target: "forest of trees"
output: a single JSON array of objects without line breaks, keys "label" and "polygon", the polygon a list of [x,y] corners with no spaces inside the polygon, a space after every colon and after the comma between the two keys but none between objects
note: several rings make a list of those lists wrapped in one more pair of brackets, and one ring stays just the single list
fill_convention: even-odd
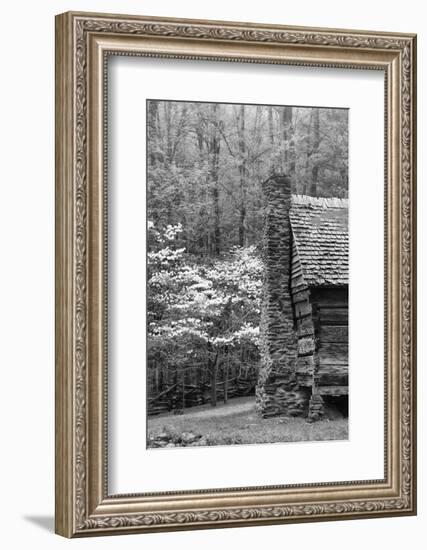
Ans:
[{"label": "forest of trees", "polygon": [[225,400],[236,393],[236,387],[251,392],[256,375],[259,358],[257,349],[262,278],[262,266],[258,246],[262,234],[263,202],[261,183],[274,171],[287,173],[291,177],[293,193],[329,197],[348,197],[348,110],[336,109],[180,102],[149,100],[147,104],[147,209],[148,231],[148,365],[149,409],[154,412],[167,408],[183,408],[209,400],[215,406],[219,397]]}]

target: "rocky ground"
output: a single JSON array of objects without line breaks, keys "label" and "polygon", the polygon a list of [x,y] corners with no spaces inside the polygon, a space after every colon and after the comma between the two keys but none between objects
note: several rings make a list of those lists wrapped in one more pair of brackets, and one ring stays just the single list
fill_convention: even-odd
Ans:
[{"label": "rocky ground", "polygon": [[260,418],[255,411],[254,397],[231,399],[227,405],[222,404],[213,409],[209,405],[186,410],[184,414],[176,415],[170,414],[148,418],[147,448],[198,447],[224,445],[274,443],[305,441],[315,441],[344,440],[348,439],[348,418],[336,411],[330,411],[327,419],[309,424],[305,418],[278,417],[266,418]]},{"label": "rocky ground", "polygon": [[172,433],[164,430],[156,434],[150,434],[146,445],[151,448],[168,447],[168,448],[175,447],[184,447],[209,446],[209,438],[200,434],[196,434],[192,432],[184,432],[181,434]]}]

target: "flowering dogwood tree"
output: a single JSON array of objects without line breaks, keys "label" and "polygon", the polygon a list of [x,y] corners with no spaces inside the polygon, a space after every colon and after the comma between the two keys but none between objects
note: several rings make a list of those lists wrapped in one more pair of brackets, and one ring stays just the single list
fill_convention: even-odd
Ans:
[{"label": "flowering dogwood tree", "polygon": [[149,353],[163,356],[169,362],[174,361],[173,368],[184,372],[186,368],[196,365],[208,371],[211,382],[211,403],[216,406],[216,392],[218,368],[233,349],[244,344],[256,351],[258,345],[262,268],[262,264],[254,246],[244,247],[233,247],[226,256],[203,262],[187,254],[185,248],[177,246],[176,242],[182,230],[182,225],[168,226],[160,231],[150,221],[148,225],[150,249],[148,256],[148,319]]}]

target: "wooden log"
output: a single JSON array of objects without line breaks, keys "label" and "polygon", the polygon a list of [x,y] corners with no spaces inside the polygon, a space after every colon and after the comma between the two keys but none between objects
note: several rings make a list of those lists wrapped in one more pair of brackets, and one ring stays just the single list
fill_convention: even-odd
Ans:
[{"label": "wooden log", "polygon": [[315,340],[313,336],[305,336],[303,337],[298,339],[298,356],[312,355],[314,353],[315,349]]},{"label": "wooden log", "polygon": [[149,401],[155,401],[159,399],[161,397],[167,394],[173,390],[179,385],[177,383],[163,391],[159,394],[155,396],[149,398]]},{"label": "wooden log", "polygon": [[343,386],[348,385],[348,365],[332,364],[325,365],[322,363],[319,367],[317,378],[319,386]]},{"label": "wooden log", "polygon": [[313,322],[311,316],[307,316],[302,318],[297,319],[296,325],[297,327],[297,333],[299,337],[313,335],[314,333],[314,327]]},{"label": "wooden log", "polygon": [[297,358],[297,373],[310,373],[312,374],[314,370],[314,359],[313,355],[308,355],[301,357],[301,356]]},{"label": "wooden log", "polygon": [[331,396],[335,396],[348,395],[348,391],[349,389],[347,385],[345,386],[320,386],[316,387],[316,393],[321,395],[324,396],[326,395]]},{"label": "wooden log", "polygon": [[314,382],[313,378],[315,367],[315,361],[313,355],[306,355],[308,356],[298,357],[297,359],[296,376],[298,384],[303,387],[312,387]]},{"label": "wooden log", "polygon": [[335,358],[329,357],[331,358],[323,358],[321,365],[339,365],[343,367],[348,366],[348,358]]},{"label": "wooden log", "polygon": [[321,325],[333,325],[348,326],[348,307],[319,307],[319,317]]},{"label": "wooden log", "polygon": [[321,307],[326,306],[343,306],[348,307],[348,288],[344,287],[342,288],[327,289],[313,288],[311,291],[312,301],[316,303]]},{"label": "wooden log", "polygon": [[348,343],[348,326],[336,326],[322,325],[320,329],[320,337],[321,343]]},{"label": "wooden log", "polygon": [[322,419],[324,415],[324,409],[323,400],[320,394],[313,393],[310,399],[308,417],[308,422],[314,422]]},{"label": "wooden log", "polygon": [[310,296],[309,292],[306,287],[303,289],[292,289],[292,300],[294,304],[302,302],[309,302],[309,298]]},{"label": "wooden log", "polygon": [[306,288],[306,284],[304,279],[302,273],[294,273],[292,278],[291,281],[291,288],[292,290],[297,289],[302,289]]},{"label": "wooden log", "polygon": [[294,304],[295,310],[295,315],[297,319],[301,317],[303,317],[308,316],[312,314],[312,308],[311,304],[307,301],[302,301],[304,302],[298,302]]},{"label": "wooden log", "polygon": [[323,342],[321,339],[318,352],[320,361],[320,364],[327,363],[334,363],[344,361],[348,361],[348,343],[337,343]]}]

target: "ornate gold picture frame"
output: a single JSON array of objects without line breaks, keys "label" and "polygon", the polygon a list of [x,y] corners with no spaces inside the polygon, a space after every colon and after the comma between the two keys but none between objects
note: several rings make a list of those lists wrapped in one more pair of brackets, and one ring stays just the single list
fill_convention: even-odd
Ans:
[{"label": "ornate gold picture frame", "polygon": [[[56,17],[56,512],[56,533],[67,537],[242,526],[282,523],[409,515],[416,514],[416,336],[415,329],[416,307],[416,188],[416,36],[409,34],[323,29],[229,22],[186,20],[69,12]],[[383,71],[385,79],[384,113],[385,129],[385,303],[385,418],[384,479],[271,486],[117,495],[108,493],[107,457],[107,354],[106,275],[107,263],[106,230],[106,133],[107,63],[108,56],[128,56],[250,63],[255,72],[259,63]]]}]

